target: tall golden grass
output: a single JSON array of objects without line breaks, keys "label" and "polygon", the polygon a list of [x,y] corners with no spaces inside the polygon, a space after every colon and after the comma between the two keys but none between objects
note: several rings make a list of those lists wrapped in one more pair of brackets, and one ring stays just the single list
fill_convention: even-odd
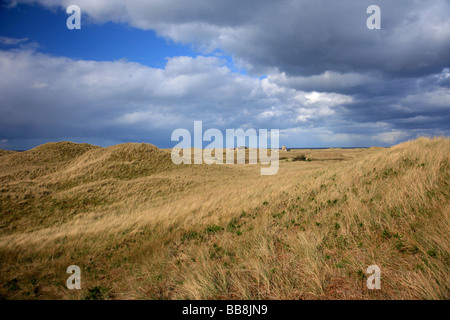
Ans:
[{"label": "tall golden grass", "polygon": [[[3,154],[0,159],[0,296],[10,299],[372,299],[449,299],[449,195],[450,138],[421,138],[390,148],[307,150],[282,153],[278,175],[260,176],[261,165],[173,165],[170,159],[170,150],[162,150],[147,144],[126,144],[105,148],[67,142],[47,144],[26,152]],[[82,268],[82,290],[66,289],[66,267],[75,264]],[[381,290],[367,290],[367,266],[375,264],[381,268]],[[313,161],[291,161],[300,152]]]}]

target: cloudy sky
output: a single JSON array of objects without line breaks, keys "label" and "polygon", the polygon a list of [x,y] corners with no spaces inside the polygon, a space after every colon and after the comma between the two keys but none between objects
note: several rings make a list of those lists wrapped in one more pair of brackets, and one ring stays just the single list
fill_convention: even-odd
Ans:
[{"label": "cloudy sky", "polygon": [[[20,0],[1,2],[0,15],[0,149],[27,149],[46,142],[68,140],[106,146],[129,141],[148,142],[164,148],[176,145],[170,138],[175,128],[193,129],[193,120],[203,120],[203,128],[281,129],[280,143],[293,147],[387,146],[424,135],[450,135],[450,1],[446,0],[249,0],[245,1],[227,0]],[[68,30],[66,7],[76,3],[81,9],[81,30]],[[381,8],[381,30],[368,30],[366,8],[374,4]]]}]

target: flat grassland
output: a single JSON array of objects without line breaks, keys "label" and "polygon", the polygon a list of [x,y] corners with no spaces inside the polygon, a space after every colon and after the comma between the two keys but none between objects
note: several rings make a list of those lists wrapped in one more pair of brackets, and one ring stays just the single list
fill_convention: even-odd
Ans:
[{"label": "flat grassland", "polygon": [[[450,138],[422,138],[389,148],[308,150],[281,151],[278,175],[260,176],[261,165],[173,165],[169,150],[162,150],[148,144],[129,143],[106,148],[67,142],[49,143],[25,152],[0,152],[0,298],[13,299],[449,299],[450,191]],[[372,264],[381,268],[381,290],[368,290],[366,269]],[[78,265],[81,269],[81,290],[67,290],[68,265]],[[302,154],[312,161],[292,161]]]}]

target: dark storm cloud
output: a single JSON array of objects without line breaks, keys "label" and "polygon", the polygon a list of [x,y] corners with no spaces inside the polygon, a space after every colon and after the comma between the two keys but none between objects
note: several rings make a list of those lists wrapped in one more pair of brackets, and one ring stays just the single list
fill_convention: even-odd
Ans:
[{"label": "dark storm cloud", "polygon": [[[121,1],[117,0],[101,1],[79,0],[78,5],[95,21],[110,21],[125,22],[138,28],[155,30],[160,34],[176,41],[195,44],[206,50],[223,49],[245,65],[263,73],[272,68],[294,75],[319,74],[330,70],[344,72],[363,72],[369,70],[377,70],[403,75],[418,75],[436,73],[447,67],[450,60],[450,3],[446,0],[425,0],[421,1],[401,0],[313,0],[257,0],[249,1],[227,0],[214,1],[208,0],[187,1],[181,0],[161,0],[145,1],[139,0]],[[381,30],[370,30],[365,26],[368,15],[365,9],[374,4],[381,8]],[[49,6],[67,7],[71,2],[67,0],[58,1],[50,0],[26,0],[18,2],[36,2]]]}]

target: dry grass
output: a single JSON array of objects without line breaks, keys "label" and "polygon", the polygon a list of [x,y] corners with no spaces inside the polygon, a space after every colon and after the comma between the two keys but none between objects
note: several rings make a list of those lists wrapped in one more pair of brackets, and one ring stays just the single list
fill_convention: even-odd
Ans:
[{"label": "dry grass", "polygon": [[0,157],[6,155],[16,153],[16,151],[2,150],[0,148]]},{"label": "dry grass", "polygon": [[[0,295],[10,299],[102,299],[444,299],[449,298],[449,195],[450,140],[445,138],[423,138],[390,148],[311,150],[281,152],[280,170],[276,176],[260,176],[260,165],[175,165],[171,163],[169,150],[161,150],[147,144],[126,144],[105,148],[69,143],[47,144],[26,152],[7,154],[0,157]],[[381,267],[382,290],[370,291],[365,286],[366,268],[373,263]],[[68,290],[65,286],[67,267],[73,264],[82,267],[82,290]],[[301,153],[313,161],[291,161]]]}]

